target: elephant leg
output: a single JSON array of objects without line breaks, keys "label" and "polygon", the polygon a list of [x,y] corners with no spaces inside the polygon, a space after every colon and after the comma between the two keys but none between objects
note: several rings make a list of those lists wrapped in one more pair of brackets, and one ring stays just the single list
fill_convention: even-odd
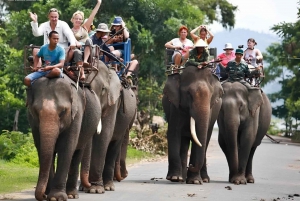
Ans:
[{"label": "elephant leg", "polygon": [[[196,165],[198,163],[200,156],[201,158],[200,154],[201,150],[199,150],[203,147],[200,148],[192,139],[189,140],[192,140],[192,145],[190,157],[188,170],[187,173],[187,178],[186,183],[189,184],[203,184],[203,181],[201,177],[200,176],[200,169],[202,166],[201,167]],[[204,144],[203,146],[205,146]]]},{"label": "elephant leg", "polygon": [[103,193],[105,192],[103,183],[103,179],[102,175],[104,169],[105,159],[107,152],[108,147],[113,135],[114,127],[116,120],[117,107],[111,107],[109,113],[109,115],[102,118],[102,130],[100,135],[96,134],[93,137],[92,151],[91,156],[91,160],[89,176],[89,182],[91,183],[91,187],[85,191],[88,193]]},{"label": "elephant leg", "polygon": [[126,168],[126,163],[127,151],[129,140],[129,128],[128,130],[127,128],[126,133],[123,140],[120,154],[120,167],[121,175],[122,179],[124,179],[128,176],[128,172]]},{"label": "elephant leg", "polygon": [[[66,185],[66,180],[71,162],[73,154],[74,154],[78,138],[73,137],[77,139],[71,139],[72,136],[68,136],[67,138],[58,140],[61,142],[57,145],[59,146],[57,147],[64,147],[58,151],[57,158],[57,167],[56,172],[54,176],[53,183],[53,185],[50,192],[47,197],[48,200],[54,200],[52,199],[61,200],[67,200],[67,196],[65,187]],[[62,146],[62,142],[64,142],[64,146],[63,144]],[[64,135],[63,133],[62,136]]]},{"label": "elephant leg", "polygon": [[254,183],[254,181],[255,181],[253,176],[252,173],[252,167],[253,157],[257,147],[252,147],[250,153],[246,169],[246,173],[245,176],[247,180],[247,183]]},{"label": "elephant leg", "polygon": [[80,177],[81,183],[80,181],[79,191],[84,191],[91,186],[88,179],[89,177],[90,163],[91,159],[92,141],[93,138],[92,137],[86,145],[84,149],[84,152],[81,161]]},{"label": "elephant leg", "polygon": [[79,198],[77,188],[78,179],[79,171],[79,166],[84,150],[76,150],[73,155],[69,171],[68,176],[66,187],[66,192],[68,196],[69,199],[77,199]]},{"label": "elephant leg", "polygon": [[117,158],[120,151],[122,140],[116,140],[111,142],[108,148],[107,155],[105,160],[105,164],[103,173],[103,177],[104,189],[107,191],[114,191],[115,189],[115,187],[113,181],[114,172],[115,166],[115,162]]},{"label": "elephant leg", "polygon": [[185,181],[186,181],[187,175],[187,159],[188,153],[190,142],[190,138],[188,137],[182,137],[181,142],[181,146],[180,155],[182,167],[182,180]]},{"label": "elephant leg", "polygon": [[246,184],[247,182],[245,175],[246,173],[246,168],[250,154],[252,146],[254,142],[254,134],[255,126],[251,126],[254,124],[249,124],[252,125],[248,127],[243,131],[241,131],[241,133],[239,141],[238,160],[239,160],[238,174],[236,176],[236,180],[235,178],[234,183],[241,184]]},{"label": "elephant leg", "polygon": [[170,117],[168,123],[167,139],[168,143],[168,162],[169,164],[168,171],[166,179],[168,180],[175,181],[181,181],[182,179],[182,169],[180,156],[181,136],[181,130],[179,127],[182,126],[178,124],[178,118],[180,114],[178,110],[174,105],[170,104],[171,109],[170,110]]}]

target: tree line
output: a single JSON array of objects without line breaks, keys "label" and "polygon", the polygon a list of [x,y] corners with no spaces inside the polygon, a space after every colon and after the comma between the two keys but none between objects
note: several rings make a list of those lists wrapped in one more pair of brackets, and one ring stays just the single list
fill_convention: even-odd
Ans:
[{"label": "tree line", "polygon": [[[130,32],[130,37],[132,40],[132,51],[136,56],[140,63],[139,72],[139,109],[147,110],[154,114],[162,114],[161,97],[163,84],[165,80],[164,53],[164,44],[173,38],[177,37],[177,32],[180,25],[186,25],[191,29],[202,24],[210,24],[217,20],[225,28],[233,28],[235,22],[234,13],[238,8],[225,0],[175,0],[171,1],[165,0],[103,0],[102,4],[95,18],[94,23],[95,26],[103,22],[109,25],[115,16],[121,16],[125,22]],[[43,41],[43,37],[33,37],[30,24],[29,12],[35,12],[38,16],[38,23],[46,22],[49,9],[55,7],[60,11],[60,19],[65,21],[72,27],[70,20],[73,13],[78,10],[82,10],[87,18],[97,2],[94,0],[68,0],[64,1],[56,0],[40,0],[38,1],[0,1],[0,9],[0,109],[0,130],[19,130],[23,132],[28,132],[29,126],[27,121],[25,104],[26,96],[26,89],[23,84],[24,72],[23,60],[24,46],[29,44],[42,45]]]}]

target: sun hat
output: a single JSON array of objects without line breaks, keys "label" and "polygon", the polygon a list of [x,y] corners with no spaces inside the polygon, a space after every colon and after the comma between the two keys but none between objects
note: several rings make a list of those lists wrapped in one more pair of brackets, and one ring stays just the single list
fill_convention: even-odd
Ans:
[{"label": "sun hat", "polygon": [[110,24],[112,25],[121,25],[122,19],[122,17],[118,16],[116,18],[115,16],[113,23]]},{"label": "sun hat", "polygon": [[231,43],[226,43],[225,46],[224,50],[223,48],[224,51],[228,49],[229,51],[229,49],[233,50],[235,48],[233,48]]},{"label": "sun hat", "polygon": [[239,48],[235,50],[235,54],[243,54],[244,51],[241,49]]},{"label": "sun hat", "polygon": [[104,23],[100,23],[97,28],[96,31],[105,32],[111,32],[108,28],[108,26]]},{"label": "sun hat", "polygon": [[204,40],[201,39],[197,40],[197,41],[194,45],[194,47],[207,47],[208,45],[207,44]]}]

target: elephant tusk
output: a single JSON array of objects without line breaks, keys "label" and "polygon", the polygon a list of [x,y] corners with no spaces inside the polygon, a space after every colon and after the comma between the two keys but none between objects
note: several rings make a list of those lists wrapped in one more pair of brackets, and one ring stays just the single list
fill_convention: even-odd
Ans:
[{"label": "elephant tusk", "polygon": [[100,134],[102,129],[102,125],[101,118],[100,118],[97,128],[97,134]]},{"label": "elephant tusk", "polygon": [[191,117],[190,124],[190,128],[192,137],[195,143],[201,147],[202,147],[202,145],[198,139],[196,133],[195,125],[195,121],[193,117]]}]

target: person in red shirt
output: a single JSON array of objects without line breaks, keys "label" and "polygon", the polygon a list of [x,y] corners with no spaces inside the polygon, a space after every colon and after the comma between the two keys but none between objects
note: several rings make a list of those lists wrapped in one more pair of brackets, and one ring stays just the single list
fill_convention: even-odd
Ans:
[{"label": "person in red shirt", "polygon": [[227,75],[225,71],[226,66],[227,68],[227,63],[232,60],[235,59],[235,53],[233,52],[234,48],[233,48],[231,43],[226,43],[225,46],[226,47],[222,50],[226,51],[220,54],[219,54],[217,58],[220,60],[222,60],[217,66],[216,71],[216,75],[222,80],[227,79]]}]

